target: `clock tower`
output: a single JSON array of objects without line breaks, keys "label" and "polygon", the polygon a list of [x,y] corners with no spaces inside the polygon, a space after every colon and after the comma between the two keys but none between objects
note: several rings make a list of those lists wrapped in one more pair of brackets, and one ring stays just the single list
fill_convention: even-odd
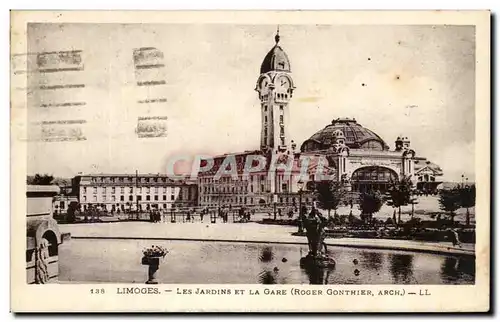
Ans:
[{"label": "clock tower", "polygon": [[265,57],[261,66],[260,73],[255,89],[258,93],[261,106],[261,133],[260,146],[262,151],[271,151],[275,153],[282,152],[290,150],[289,123],[289,103],[295,89],[291,75],[290,63],[287,55],[279,45],[280,38],[278,29],[275,39],[275,45]]}]

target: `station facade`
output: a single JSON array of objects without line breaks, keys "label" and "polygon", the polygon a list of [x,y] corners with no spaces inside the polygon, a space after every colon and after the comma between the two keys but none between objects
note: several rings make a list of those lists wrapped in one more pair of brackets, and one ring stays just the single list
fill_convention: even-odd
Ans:
[{"label": "station facade", "polygon": [[[228,205],[250,206],[267,205],[274,203],[281,205],[296,205],[300,193],[306,203],[314,199],[312,191],[308,190],[309,182],[317,180],[316,174],[320,161],[313,162],[306,166],[302,163],[306,156],[311,160],[326,160],[326,164],[321,164],[331,179],[342,183],[352,196],[371,190],[386,191],[392,181],[409,176],[416,189],[435,189],[440,182],[442,171],[438,166],[419,155],[412,149],[410,139],[405,136],[396,137],[391,147],[375,132],[362,126],[355,118],[336,118],[305,141],[299,148],[295,142],[291,140],[289,131],[290,109],[295,87],[289,58],[280,45],[280,37],[278,32],[275,37],[275,44],[263,59],[255,89],[260,100],[261,124],[260,149],[256,151],[247,151],[240,153],[230,153],[214,157],[211,171],[200,172],[198,176],[198,202],[200,206],[217,207]],[[243,170],[246,158],[250,155],[259,155],[267,160],[266,166],[258,172],[245,176]],[[217,176],[218,170],[228,165],[225,161],[228,157],[236,159],[238,178],[229,175]],[[279,171],[269,174],[275,160],[284,160],[284,164],[291,161],[290,176],[285,175]],[[208,161],[203,159],[199,167],[203,167]]]}]

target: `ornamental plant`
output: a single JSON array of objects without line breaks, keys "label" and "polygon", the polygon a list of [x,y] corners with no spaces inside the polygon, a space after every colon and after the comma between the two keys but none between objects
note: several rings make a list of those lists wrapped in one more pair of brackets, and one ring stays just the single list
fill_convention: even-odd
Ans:
[{"label": "ornamental plant", "polygon": [[161,246],[157,245],[152,245],[152,246],[143,250],[143,255],[146,257],[164,257],[168,254],[168,250],[165,248]]}]

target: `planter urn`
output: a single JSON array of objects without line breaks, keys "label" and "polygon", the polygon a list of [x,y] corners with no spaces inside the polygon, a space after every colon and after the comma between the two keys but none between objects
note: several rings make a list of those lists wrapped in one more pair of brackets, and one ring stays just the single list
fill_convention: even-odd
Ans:
[{"label": "planter urn", "polygon": [[164,257],[152,256],[143,256],[142,259],[142,265],[144,265],[148,266],[148,280],[144,283],[149,284],[158,284],[157,275],[159,269],[160,261]]}]

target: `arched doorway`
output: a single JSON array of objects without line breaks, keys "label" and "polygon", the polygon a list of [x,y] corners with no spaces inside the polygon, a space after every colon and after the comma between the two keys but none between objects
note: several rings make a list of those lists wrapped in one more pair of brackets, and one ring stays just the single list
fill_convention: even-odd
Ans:
[{"label": "arched doorway", "polygon": [[398,180],[398,177],[395,171],[384,167],[376,166],[371,166],[358,169],[353,173],[351,179],[352,187],[352,191],[361,192],[366,192],[374,190],[384,192],[389,188],[390,182]]}]

